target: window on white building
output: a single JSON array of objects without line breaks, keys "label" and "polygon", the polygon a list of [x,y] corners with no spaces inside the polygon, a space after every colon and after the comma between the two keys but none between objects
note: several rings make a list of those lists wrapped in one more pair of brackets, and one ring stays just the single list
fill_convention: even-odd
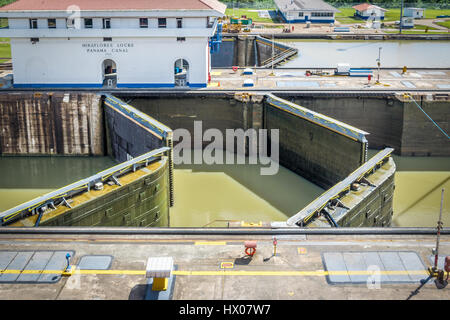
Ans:
[{"label": "window on white building", "polygon": [[111,27],[111,19],[109,18],[104,18],[103,21],[103,29],[110,29]]},{"label": "window on white building", "polygon": [[75,28],[75,20],[73,19],[66,19],[66,24],[67,28]]},{"label": "window on white building", "polygon": [[178,18],[176,19],[177,23],[177,28],[182,28],[183,22],[182,18]]},{"label": "window on white building", "polygon": [[299,15],[297,16],[302,17],[304,16],[304,13],[303,12],[299,12]]},{"label": "window on white building", "polygon": [[90,29],[93,28],[93,19],[91,18],[85,18],[84,21],[84,26],[86,29]]},{"label": "window on white building", "polygon": [[332,17],[333,15],[333,13],[331,12],[312,12],[311,16],[314,17]]},{"label": "window on white building", "polygon": [[214,24],[215,20],[215,18],[213,17],[208,17],[207,16],[206,21],[207,28],[212,28]]},{"label": "window on white building", "polygon": [[165,18],[158,18],[158,28],[166,28],[167,24],[167,19]]},{"label": "window on white building", "polygon": [[148,28],[148,18],[140,18],[140,28]]},{"label": "window on white building", "polygon": [[56,27],[56,19],[48,19],[48,28],[51,29],[55,29]]},{"label": "window on white building", "polygon": [[38,23],[37,19],[30,19],[29,21],[30,29],[38,29]]}]

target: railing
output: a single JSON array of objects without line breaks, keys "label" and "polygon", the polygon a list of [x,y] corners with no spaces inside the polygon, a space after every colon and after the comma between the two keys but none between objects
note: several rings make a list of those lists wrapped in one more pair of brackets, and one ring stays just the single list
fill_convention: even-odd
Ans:
[{"label": "railing", "polygon": [[134,172],[140,168],[148,166],[148,164],[157,160],[170,151],[170,147],[165,147],[157,149],[125,162],[87,178],[37,198],[15,207],[0,214],[0,226],[4,226],[27,216],[38,214],[42,215],[46,211],[48,207],[55,208],[60,205],[64,205],[70,208],[71,207],[67,199],[83,192],[88,192],[94,187],[96,183],[104,183],[110,181],[120,186],[119,178],[124,175],[130,172]]},{"label": "railing", "polygon": [[359,129],[337,120],[326,116],[322,114],[315,112],[291,102],[280,98],[272,94],[266,94],[266,102],[271,105],[277,108],[291,113],[306,120],[314,123],[322,127],[324,127],[335,132],[353,140],[358,141],[363,143],[367,143],[366,135],[370,134]]},{"label": "railing", "polygon": [[324,208],[325,208],[333,201],[339,198],[350,190],[352,184],[364,180],[367,175],[379,169],[382,165],[391,155],[394,149],[390,148],[386,148],[373,157],[353,172],[345,179],[328,190],[295,215],[287,220],[287,226],[293,226],[297,225],[303,227],[312,221],[314,217],[319,216]]},{"label": "railing", "polygon": [[117,109],[126,115],[150,130],[162,140],[167,139],[172,134],[172,130],[168,127],[156,120],[123,102],[123,101],[111,95],[106,93],[101,93],[106,97],[104,102],[106,106]]},{"label": "railing", "polygon": [[[261,62],[260,66],[263,67],[270,68],[273,64],[274,66],[279,63],[286,59],[290,58],[298,53],[298,49],[286,46],[286,45],[280,43],[274,42],[273,41],[274,48],[276,48],[282,51],[271,57]],[[258,36],[255,41],[259,41],[271,46],[273,42],[269,40]]]}]

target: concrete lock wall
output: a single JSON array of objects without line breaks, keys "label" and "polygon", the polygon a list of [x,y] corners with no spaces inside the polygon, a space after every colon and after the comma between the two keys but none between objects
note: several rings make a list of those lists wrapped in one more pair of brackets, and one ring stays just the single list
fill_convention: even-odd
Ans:
[{"label": "concrete lock wall", "polygon": [[[359,139],[353,139],[337,132],[332,126],[338,123],[332,119],[325,119],[324,125],[319,125],[308,120],[275,107],[267,103],[268,95],[262,96],[244,94],[212,96],[207,94],[192,96],[167,93],[166,95],[148,96],[124,96],[120,97],[145,114],[150,115],[162,123],[175,129],[184,128],[194,135],[194,121],[202,121],[202,132],[211,128],[219,129],[225,135],[226,129],[280,129],[280,158],[281,164],[324,188],[329,188],[340,181],[366,161],[366,145],[363,132],[355,128],[349,130],[360,135]],[[54,225],[124,225],[154,225],[155,211],[159,211],[160,227],[168,217],[168,209],[172,200],[173,184],[169,159],[167,164],[155,175],[155,179],[161,179],[158,188],[161,194],[153,190],[153,182],[135,181],[140,187],[127,186],[98,200],[71,210],[72,214],[61,220],[57,220]],[[136,120],[105,107],[105,127],[100,132],[106,131],[107,138],[98,141],[116,143],[118,153],[113,154],[118,160],[123,161],[127,154],[134,157],[145,149],[161,146],[161,139],[157,139],[137,124]],[[84,101],[90,96],[97,109],[101,109],[98,97],[94,99],[90,94],[79,94],[79,100]],[[372,197],[355,200],[365,207]],[[131,203],[137,203],[148,198],[142,206],[133,207]],[[61,94],[61,100],[56,100],[62,105],[68,102],[63,102],[64,94]],[[30,95],[29,100],[42,99],[43,95],[38,98]],[[23,104],[17,95],[16,105]],[[392,190],[380,191],[392,195]],[[353,222],[348,222],[354,227],[359,217]],[[98,112],[99,119],[103,119],[102,112]],[[376,187],[384,190],[384,183]],[[205,140],[203,147],[211,143]],[[386,217],[379,220],[387,223]],[[79,115],[75,111],[69,115]],[[36,137],[45,137],[45,135],[36,135]],[[32,112],[28,108],[24,112]],[[7,121],[9,126],[15,126]],[[352,214],[358,210],[352,209]],[[145,217],[141,216],[145,210]]]},{"label": "concrete lock wall", "polygon": [[[171,145],[171,130],[167,128],[164,137],[158,137],[131,118],[108,107],[102,106],[100,95],[84,93],[33,94],[0,94],[0,119],[2,131],[0,148],[1,154],[28,155],[32,154],[49,155],[104,155],[107,150],[114,151],[110,154],[119,162],[125,162],[129,156],[134,158],[152,150]],[[62,226],[158,226],[165,227],[169,226],[169,208],[173,203],[173,168],[172,153],[168,152],[163,164],[159,169],[124,186],[74,207],[60,217],[48,220],[44,219],[41,225]]]},{"label": "concrete lock wall", "polygon": [[[394,176],[395,178],[395,164],[392,158],[388,158],[376,172],[368,175],[367,178],[374,186],[358,184],[357,190],[348,189],[348,193],[338,199],[348,208],[343,208],[327,209],[337,223],[341,227],[387,227],[391,226],[393,213],[393,197],[395,185]],[[330,227],[330,222],[323,216],[313,222],[309,227]]]},{"label": "concrete lock wall", "polygon": [[166,142],[161,138],[153,134],[146,128],[129,118],[118,110],[110,107],[104,104],[106,135],[108,150],[108,155],[120,162],[128,161],[130,157],[136,157],[145,153],[146,152],[166,146]]},{"label": "concrete lock wall", "polygon": [[[319,112],[359,128],[370,133],[368,137],[369,148],[380,149],[387,146],[395,148],[394,153],[405,156],[450,156],[450,146],[448,140],[430,120],[419,110],[415,104],[393,96],[379,97],[330,97],[324,98],[318,97],[292,96],[282,95],[287,99],[314,111]],[[450,111],[450,101],[440,100],[427,101],[424,96],[419,96],[414,99],[433,120],[447,132],[449,131]]]},{"label": "concrete lock wall", "polygon": [[[211,55],[211,64],[213,68],[226,68],[234,66],[245,67],[247,66],[252,67],[265,65],[272,57],[272,41],[258,36],[241,36],[228,36],[223,38],[219,51]],[[274,56],[277,57],[291,48],[281,43],[274,43]]]},{"label": "concrete lock wall", "polygon": [[[150,115],[171,128],[175,130],[180,128],[188,130],[192,138],[191,140],[192,148],[194,148],[194,121],[202,121],[202,133],[207,130],[213,128],[220,130],[225,138],[226,129],[239,129],[248,127],[246,115],[251,113],[250,106],[244,107],[244,104],[232,98],[214,97],[210,97],[204,96],[199,98],[162,96],[158,97],[143,97],[139,98],[123,97],[119,95],[123,100],[132,99],[130,103],[136,108],[146,114]],[[203,141],[202,147],[207,146],[211,142]]]},{"label": "concrete lock wall", "polygon": [[[401,139],[401,154],[407,156],[450,156],[450,141],[426,116],[413,102],[403,102],[403,123]],[[450,101],[443,100],[427,101],[422,97],[416,101],[430,117],[446,132],[450,132]]]},{"label": "concrete lock wall", "polygon": [[366,149],[365,142],[350,138],[333,129],[328,126],[329,121],[323,121],[323,124],[313,123],[305,117],[294,114],[288,110],[280,109],[269,100],[265,100],[264,109],[264,128],[269,129],[279,129],[280,135],[280,163],[284,166],[322,187],[327,189],[346,177],[366,160]]},{"label": "concrete lock wall", "polygon": [[[182,128],[188,130],[193,138],[194,132],[194,121],[202,121],[203,132],[208,129],[213,128],[219,129],[225,137],[225,129],[280,129],[280,161],[282,165],[324,188],[328,188],[344,178],[351,172],[362,164],[364,158],[365,150],[362,143],[345,137],[326,128],[277,109],[262,101],[263,97],[245,99],[238,95],[234,98],[200,97],[195,98],[149,97],[134,98],[131,103],[142,112],[150,114],[160,121],[175,129]],[[211,142],[203,141],[203,148]],[[124,99],[131,99],[131,97],[124,97]]]},{"label": "concrete lock wall", "polygon": [[24,93],[16,94],[2,93],[0,97],[0,155],[99,155],[104,155],[103,130],[103,117],[99,96],[95,94],[63,93]]},{"label": "concrete lock wall", "polygon": [[151,174],[138,179],[124,187],[118,188],[92,201],[85,202],[79,206],[75,207],[66,213],[53,219],[41,223],[41,226],[103,226],[116,227],[123,226],[146,227],[169,227],[169,163],[166,157],[162,162],[160,168]]}]

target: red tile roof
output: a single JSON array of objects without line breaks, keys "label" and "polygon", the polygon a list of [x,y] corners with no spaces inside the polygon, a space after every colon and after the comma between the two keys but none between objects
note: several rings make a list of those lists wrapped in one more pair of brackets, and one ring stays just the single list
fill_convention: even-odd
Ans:
[{"label": "red tile roof", "polygon": [[383,11],[388,11],[384,9],[375,5],[373,5],[368,3],[364,3],[362,4],[356,5],[351,8],[355,8],[354,9],[361,12],[373,7],[377,8]]},{"label": "red tile roof", "polygon": [[224,14],[227,6],[216,0],[75,0],[18,0],[0,8],[0,11],[66,11],[69,6],[76,5],[83,11],[98,11],[121,10],[215,10]]}]

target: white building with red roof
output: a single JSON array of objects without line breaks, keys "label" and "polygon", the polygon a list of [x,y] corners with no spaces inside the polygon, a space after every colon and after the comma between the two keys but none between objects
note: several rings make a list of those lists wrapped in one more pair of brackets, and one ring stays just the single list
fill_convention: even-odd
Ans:
[{"label": "white building with red roof", "polygon": [[11,37],[11,45],[14,81],[14,88],[91,88],[114,87],[120,88],[193,87],[206,87],[211,65],[210,53],[216,45],[218,26],[218,18],[225,15],[226,6],[216,0],[172,0],[168,1],[154,0],[19,0],[0,8],[0,17],[8,19],[8,28],[0,29],[0,37]]},{"label": "white building with red roof", "polygon": [[376,20],[384,20],[385,16],[385,13],[387,10],[378,6],[367,3],[363,3],[363,4],[356,5],[352,7],[355,11],[354,16],[358,17],[365,20],[371,19]]}]

